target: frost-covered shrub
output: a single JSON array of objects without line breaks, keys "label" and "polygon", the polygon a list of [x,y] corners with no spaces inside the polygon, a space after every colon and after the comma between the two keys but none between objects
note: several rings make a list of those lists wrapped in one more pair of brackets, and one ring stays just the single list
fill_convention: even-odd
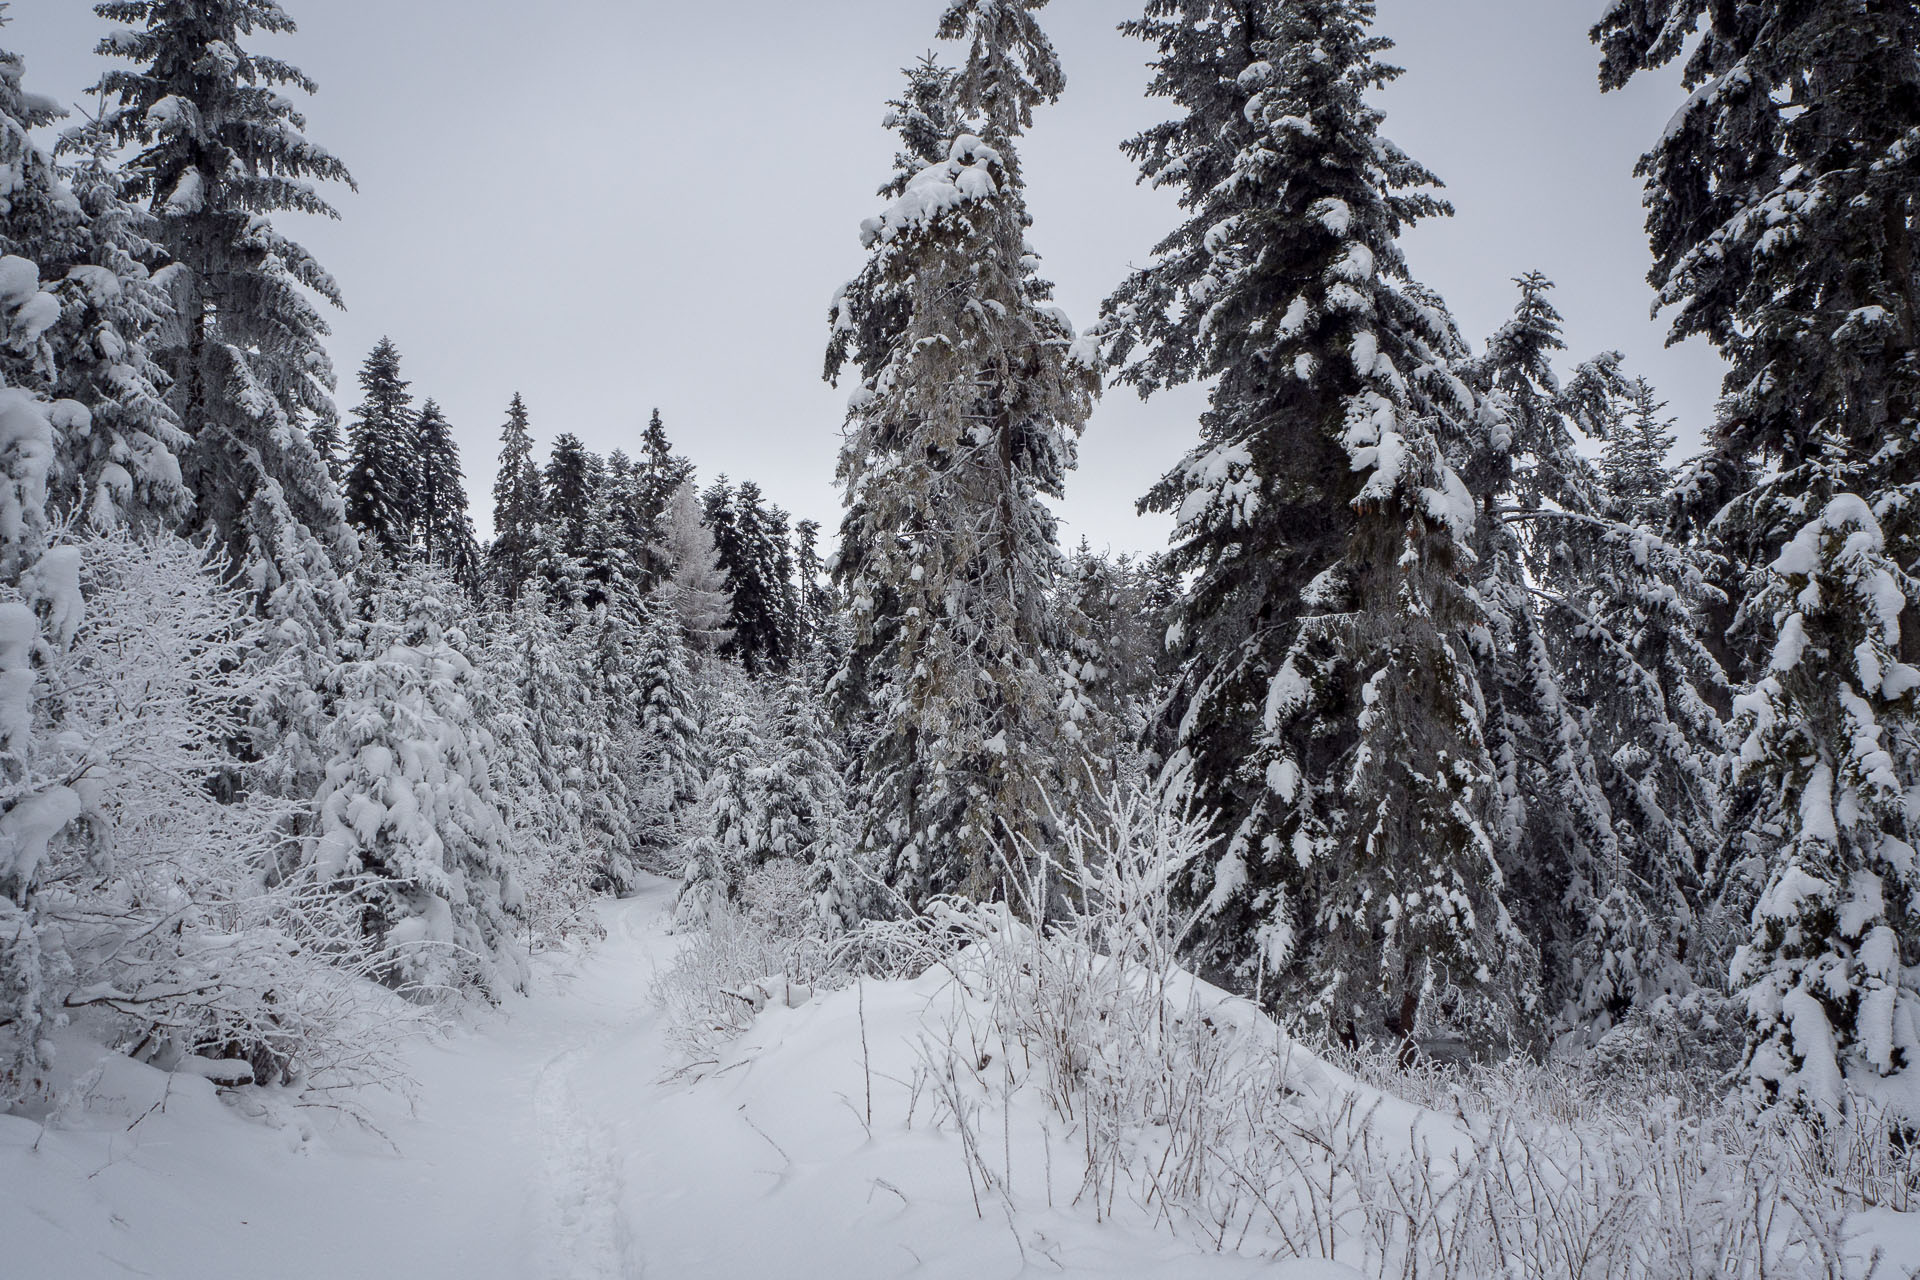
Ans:
[{"label": "frost-covered shrub", "polygon": [[744,1031],[770,999],[799,1001],[818,987],[843,985],[834,944],[820,930],[805,867],[791,860],[777,859],[741,877],[735,897],[713,899],[699,929],[687,930],[687,938],[674,963],[657,976],[653,995],[666,1011],[672,1039],[694,1060],[706,1058],[714,1048]]},{"label": "frost-covered shrub", "polygon": [[[1337,1259],[1379,1279],[1512,1277],[1541,1280],[1767,1276],[1811,1280],[1862,1274],[1871,1258],[1849,1255],[1848,1218],[1866,1208],[1909,1209],[1920,1202],[1920,1154],[1888,1111],[1860,1098],[1825,1120],[1750,1112],[1713,1094],[1664,1092],[1678,1074],[1577,1071],[1518,1060],[1502,1065],[1401,1064],[1395,1054],[1352,1060],[1358,1079],[1292,1038],[1253,1005],[1188,976],[1175,961],[1190,924],[1167,889],[1203,849],[1204,825],[1138,797],[1111,795],[1097,828],[1081,828],[1025,882],[1028,919],[1054,903],[1036,930],[1003,905],[952,904],[923,930],[941,938],[964,933],[971,944],[941,960],[953,979],[923,1049],[913,1097],[932,1099],[935,1122],[957,1135],[977,1196],[1004,1196],[1009,1214],[1019,1209],[1010,1187],[1046,1183],[1059,1203],[1058,1166],[1069,1160],[1075,1201],[1103,1215],[1128,1202],[1213,1249]],[[1042,1125],[1050,1168],[1017,1170],[1003,1128]]]},{"label": "frost-covered shrub", "polygon": [[70,1019],[124,1051],[168,1065],[187,1054],[232,1061],[225,1078],[312,1084],[381,1077],[391,1070],[367,1032],[373,1013],[356,975],[367,963],[355,923],[340,901],[308,877],[281,875],[286,805],[262,795],[234,791],[236,763],[226,746],[239,737],[247,705],[272,674],[250,663],[261,627],[203,552],[179,540],[108,535],[55,543],[19,590],[0,591],[0,732],[6,744],[0,795],[0,1105],[46,1090],[53,1032]]}]

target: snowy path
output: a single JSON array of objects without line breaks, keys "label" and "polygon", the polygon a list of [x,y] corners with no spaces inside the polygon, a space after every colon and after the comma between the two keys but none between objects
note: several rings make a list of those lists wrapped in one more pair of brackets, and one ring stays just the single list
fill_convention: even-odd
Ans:
[{"label": "snowy path", "polygon": [[[231,1115],[203,1083],[115,1064],[96,1092],[96,1110],[65,1131],[0,1116],[0,1274],[11,1280],[85,1280],[97,1276],[322,1278],[395,1276],[415,1280],[625,1280],[648,1273],[636,1251],[622,1186],[623,1155],[605,1115],[583,1105],[575,1076],[599,1054],[617,1051],[637,1101],[651,1101],[665,1058],[649,993],[655,967],[675,946],[659,927],[672,887],[658,882],[638,897],[607,907],[608,936],[574,973],[544,975],[541,989],[445,1039],[417,1044],[406,1056],[418,1086],[416,1106],[374,1104],[376,1119],[394,1145],[347,1124],[316,1121],[317,1134],[269,1127]],[[165,1090],[165,1108],[133,1123],[150,1105],[144,1093],[157,1079]]]},{"label": "snowy path", "polygon": [[[953,1136],[909,1123],[905,1087],[928,998],[907,985],[768,1010],[706,1081],[661,1083],[676,1062],[651,995],[654,974],[680,944],[664,930],[673,887],[656,881],[635,898],[603,907],[608,937],[568,970],[548,965],[534,992],[444,1039],[420,1042],[406,1052],[418,1104],[374,1103],[375,1117],[393,1145],[346,1122],[273,1127],[235,1115],[204,1081],[110,1060],[87,1114],[65,1129],[0,1116],[0,1276],[7,1280],[93,1280],[97,1277],[460,1280],[858,1280],[898,1277],[993,1280],[1026,1272],[1140,1278],[1274,1274],[1253,1261],[1201,1256],[1162,1233],[1094,1222],[1065,1203],[1023,1205],[1017,1232],[994,1201],[979,1211]],[[872,1084],[872,1133],[852,1103]],[[873,1034],[871,1062],[862,1047],[863,1022]]]}]

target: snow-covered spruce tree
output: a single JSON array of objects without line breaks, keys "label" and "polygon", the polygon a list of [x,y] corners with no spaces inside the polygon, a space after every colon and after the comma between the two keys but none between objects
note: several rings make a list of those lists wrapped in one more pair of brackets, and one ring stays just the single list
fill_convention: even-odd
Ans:
[{"label": "snow-covered spruce tree", "polygon": [[1472,580],[1487,623],[1475,644],[1490,747],[1499,769],[1501,804],[1492,829],[1510,885],[1505,899],[1542,954],[1548,1006],[1567,1030],[1602,1033],[1628,1011],[1690,984],[1681,957],[1698,955],[1699,878],[1718,834],[1720,724],[1701,691],[1724,686],[1719,669],[1698,639],[1702,603],[1711,593],[1698,562],[1648,529],[1615,518],[1603,476],[1576,448],[1575,434],[1620,435],[1618,401],[1631,393],[1613,353],[1582,366],[1563,388],[1552,365],[1564,345],[1549,282],[1536,273],[1520,278],[1516,311],[1466,373],[1486,401],[1458,465],[1478,510]]},{"label": "snow-covered spruce tree", "polygon": [[674,490],[661,523],[657,557],[666,574],[650,595],[650,607],[677,620],[685,644],[695,656],[717,653],[731,637],[726,625],[732,605],[711,531],[702,519],[701,501],[691,478]]},{"label": "snow-covered spruce tree", "polygon": [[494,488],[494,537],[488,548],[489,570],[493,588],[510,606],[514,605],[543,555],[545,502],[540,474],[534,458],[528,411],[520,394],[514,393],[501,434],[502,445]]},{"label": "snow-covered spruce tree", "polygon": [[457,585],[426,566],[407,565],[372,582],[366,620],[355,623],[328,690],[336,702],[325,778],[313,801],[314,817],[304,856],[312,870],[360,903],[363,930],[381,948],[383,978],[403,989],[427,995],[458,988],[495,996],[522,984],[524,960],[510,943],[523,903],[495,787],[494,743],[475,709],[478,676],[467,653]]},{"label": "snow-covered spruce tree", "polygon": [[989,897],[999,892],[999,850],[1045,837],[1054,782],[1073,766],[1073,744],[1061,731],[1060,627],[1048,606],[1060,559],[1048,497],[1059,497],[1098,384],[1096,354],[1076,339],[1037,272],[1015,145],[1037,105],[1056,99],[1063,83],[1057,57],[1035,19],[1038,0],[954,0],[941,20],[940,35],[967,46],[965,65],[950,74],[928,63],[910,71],[907,95],[893,108],[904,146],[881,213],[862,226],[870,261],[836,303],[827,371],[835,378],[850,364],[857,375],[839,473],[848,507],[838,571],[852,599],[858,638],[845,686],[864,695],[879,727],[863,775],[861,843],[910,903],[942,891]]},{"label": "snow-covered spruce tree", "polygon": [[[1151,573],[1147,566],[1124,555],[1116,559],[1094,553],[1083,538],[1061,585],[1070,632],[1070,711],[1074,711],[1092,771],[1106,785],[1133,776],[1145,764],[1141,752],[1149,740],[1151,723],[1164,696],[1166,615],[1151,597]],[[1091,778],[1074,779],[1075,787]]]},{"label": "snow-covered spruce tree", "polygon": [[646,754],[642,740],[640,692],[637,669],[632,659],[644,619],[632,616],[619,598],[611,597],[577,622],[573,630],[582,673],[592,692],[591,717],[580,764],[588,801],[586,814],[596,887],[622,895],[635,889],[642,849],[664,843],[660,817],[647,811]]},{"label": "snow-covered spruce tree", "polygon": [[153,354],[172,380],[168,400],[191,437],[183,468],[194,501],[192,529],[213,535],[269,615],[324,648],[339,633],[348,606],[338,575],[356,554],[336,488],[305,427],[332,414],[333,373],[322,341],[329,331],[312,298],[340,304],[336,283],[303,248],[278,232],[268,219],[276,211],[335,216],[314,181],[352,182],[342,162],[304,137],[304,119],[281,88],[316,88],[295,66],[244,50],[243,37],[292,33],[295,23],[274,0],[111,0],[94,6],[99,16],[124,25],[100,42],[99,53],[134,64],[107,72],[92,90],[102,99],[101,127],[114,142],[132,149],[120,173],[122,194],[147,201],[166,263],[157,274],[173,301],[173,320]]},{"label": "snow-covered spruce tree", "polygon": [[1910,843],[1909,791],[1901,785],[1920,765],[1913,718],[1920,671],[1901,661],[1902,614],[1913,591],[1871,507],[1836,479],[1830,494],[1772,565],[1767,588],[1753,607],[1770,610],[1777,640],[1769,670],[1736,701],[1737,778],[1752,794],[1741,852],[1753,850],[1752,865],[1733,869],[1763,887],[1752,909],[1752,933],[1733,958],[1732,981],[1744,992],[1753,1026],[1746,1067],[1763,1096],[1827,1108],[1838,1107],[1847,1088],[1883,1097],[1908,1121],[1920,1116],[1909,1073],[1920,1048],[1920,986],[1903,953],[1915,931],[1917,869]]},{"label": "snow-covered spruce tree", "polygon": [[558,546],[571,556],[582,558],[588,547],[597,491],[603,482],[604,461],[590,451],[576,434],[566,432],[555,440],[543,476],[547,524]]},{"label": "snow-covered spruce tree", "polygon": [[665,816],[665,844],[674,845],[691,832],[691,817],[699,801],[705,769],[697,710],[695,679],[690,669],[688,649],[681,623],[670,605],[656,597],[648,609],[632,662],[640,728],[651,755],[658,805]]},{"label": "snow-covered spruce tree", "polygon": [[654,560],[656,521],[645,512],[641,471],[624,451],[615,449],[607,458],[607,478],[602,527],[597,539],[602,546],[595,551],[607,565],[609,605],[635,618],[644,607],[643,601],[655,583]]},{"label": "snow-covered spruce tree", "polygon": [[739,661],[750,675],[784,671],[794,657],[796,625],[790,549],[786,546],[785,519],[766,507],[758,486],[749,480],[735,490],[721,476],[704,496],[705,515],[731,600],[728,626],[732,634],[720,652]]},{"label": "snow-covered spruce tree", "polygon": [[111,143],[91,120],[60,138],[63,170],[86,218],[81,235],[70,254],[34,253],[62,302],[62,317],[49,335],[54,355],[53,397],[74,400],[88,409],[86,431],[62,432],[49,497],[50,509],[99,530],[122,528],[144,535],[177,526],[187,514],[188,500],[179,461],[189,442],[159,390],[165,379],[150,352],[172,310],[165,292],[153,280],[145,263],[160,256],[145,231],[151,219],[119,197],[111,164]]},{"label": "snow-covered spruce tree", "polygon": [[1612,422],[1601,461],[1602,476],[1615,516],[1637,525],[1658,529],[1664,524],[1675,476],[1668,460],[1677,438],[1674,418],[1662,416],[1667,407],[1647,380],[1639,377],[1626,384],[1624,411]]},{"label": "snow-covered spruce tree", "polygon": [[818,550],[818,541],[821,529],[819,521],[800,520],[794,527],[794,572],[796,588],[796,622],[799,653],[806,654],[821,643],[830,622],[838,607]]},{"label": "snow-covered spruce tree", "polygon": [[430,564],[439,567],[472,594],[479,586],[479,550],[468,509],[463,469],[451,427],[437,403],[430,398],[424,402],[414,422],[413,439],[414,454],[412,500],[414,532],[420,555]]},{"label": "snow-covered spruce tree", "polygon": [[415,483],[418,454],[415,437],[416,416],[406,380],[400,376],[400,354],[390,339],[383,337],[364,361],[358,376],[362,399],[349,424],[348,455],[342,484],[346,516],[361,533],[363,545],[382,553],[391,561],[408,555],[413,548]]},{"label": "snow-covered spruce tree", "polygon": [[1609,89],[1687,53],[1682,79],[1691,95],[1642,164],[1657,297],[1674,310],[1673,336],[1706,335],[1731,362],[1705,474],[1721,504],[1711,532],[1745,574],[1750,601],[1735,625],[1750,637],[1752,691],[1739,700],[1736,823],[1726,859],[1731,901],[1752,903],[1748,937],[1732,968],[1750,1012],[1747,1075],[1756,1098],[1838,1107],[1846,1087],[1896,1095],[1909,1120],[1916,1116],[1914,1021],[1920,1002],[1920,932],[1913,915],[1920,879],[1907,796],[1919,785],[1912,713],[1916,582],[1905,569],[1919,560],[1920,283],[1914,251],[1920,127],[1920,9],[1905,3],[1643,0],[1611,6],[1592,33],[1602,48],[1601,83]]},{"label": "snow-covered spruce tree", "polygon": [[[1176,679],[1165,709],[1168,774],[1183,778],[1227,842],[1215,867],[1196,867],[1191,892],[1211,909],[1197,947],[1207,963],[1233,968],[1261,954],[1277,970],[1293,955],[1295,908],[1281,887],[1299,860],[1276,842],[1272,792],[1254,757],[1266,692],[1294,639],[1307,586],[1338,556],[1360,482],[1338,437],[1343,388],[1320,389],[1294,371],[1318,374],[1350,365],[1335,354],[1340,332],[1318,332],[1347,313],[1325,306],[1328,295],[1352,290],[1330,274],[1354,225],[1354,201],[1377,213],[1389,271],[1400,261],[1391,238],[1402,226],[1443,208],[1421,188],[1433,179],[1383,139],[1377,180],[1372,177],[1372,136],[1355,146],[1307,117],[1269,137],[1252,100],[1275,75],[1271,46],[1298,17],[1289,3],[1226,4],[1217,0],[1155,0],[1121,29],[1155,48],[1150,96],[1171,99],[1181,113],[1122,145],[1148,183],[1176,191],[1187,216],[1107,301],[1102,319],[1117,377],[1147,397],[1165,387],[1218,377],[1198,446],[1143,500],[1143,508],[1172,512],[1176,521],[1168,560],[1173,573],[1194,575],[1167,633]],[[1350,152],[1338,171],[1291,153],[1342,141]],[[1343,127],[1353,105],[1349,94],[1328,104]],[[1377,134],[1377,116],[1362,106],[1361,127]]]},{"label": "snow-covered spruce tree", "polygon": [[764,842],[765,814],[759,779],[764,749],[743,689],[723,686],[715,691],[702,729],[711,765],[702,790],[697,832],[687,846],[674,918],[681,924],[704,922],[718,904],[736,898],[743,873],[750,868]]},{"label": "snow-covered spruce tree", "polygon": [[846,804],[844,761],[834,738],[823,695],[824,671],[810,662],[775,680],[768,699],[764,761],[757,774],[763,819],[756,834],[755,851],[761,857],[783,857],[813,862],[817,855],[843,837]]},{"label": "snow-covered spruce tree", "polygon": [[1169,771],[1218,817],[1225,842],[1187,888],[1207,908],[1199,942],[1202,959],[1255,980],[1274,972],[1302,985],[1326,1024],[1341,1035],[1412,1037],[1445,1025],[1493,1045],[1523,1012],[1532,956],[1506,914],[1485,821],[1495,800],[1473,669],[1460,640],[1477,617],[1461,578],[1470,560],[1471,503],[1437,448],[1458,449],[1477,411],[1474,396],[1448,369],[1465,350],[1439,301],[1411,282],[1396,237],[1412,221],[1447,211],[1427,190],[1436,180],[1379,134],[1380,116],[1365,97],[1396,73],[1378,59],[1389,43],[1371,33],[1372,5],[1351,0],[1273,0],[1251,4],[1156,3],[1131,30],[1158,47],[1154,90],[1188,112],[1128,144],[1148,180],[1180,189],[1189,217],[1109,302],[1105,324],[1122,377],[1146,393],[1180,382],[1217,377],[1199,444],[1144,503],[1177,517],[1170,566],[1195,578],[1173,628],[1180,668],[1171,705],[1175,733]]}]

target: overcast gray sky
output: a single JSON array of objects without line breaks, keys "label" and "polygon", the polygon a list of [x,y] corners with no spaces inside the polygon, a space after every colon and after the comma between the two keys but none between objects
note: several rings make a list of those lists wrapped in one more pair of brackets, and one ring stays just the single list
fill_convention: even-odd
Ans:
[{"label": "overcast gray sky", "polygon": [[[350,309],[333,318],[343,411],[355,404],[354,369],[381,334],[398,343],[416,394],[436,396],[456,427],[483,532],[504,405],[524,392],[541,442],[570,429],[601,451],[631,446],[654,405],[703,475],[753,479],[795,513],[837,523],[833,468],[845,396],[819,379],[829,298],[861,264],[857,233],[893,151],[880,117],[902,67],[926,48],[944,0],[734,0],[726,5],[655,0],[282,0],[302,31],[271,46],[319,81],[308,132],[349,164],[360,190],[333,192],[343,220],[281,219],[338,277]],[[1600,0],[1380,0],[1379,25],[1408,74],[1384,96],[1388,135],[1445,179],[1459,215],[1418,229],[1407,241],[1415,275],[1442,290],[1469,336],[1482,338],[1511,308],[1510,277],[1536,267],[1556,279],[1574,356],[1616,347],[1670,399],[1690,445],[1711,412],[1721,367],[1701,342],[1664,350],[1664,325],[1651,319],[1635,161],[1680,102],[1672,82],[1650,80],[1602,97],[1585,33]],[[1069,315],[1084,325],[1116,282],[1173,223],[1171,198],[1139,187],[1116,143],[1170,110],[1144,97],[1146,47],[1114,31],[1138,0],[1057,0],[1042,14],[1067,67],[1067,95],[1041,114],[1023,152],[1039,250]],[[1065,537],[1137,552],[1162,545],[1165,524],[1133,515],[1133,502],[1192,441],[1202,396],[1191,389],[1147,402],[1115,388],[1091,421],[1064,509]],[[86,0],[16,0],[0,43],[26,55],[28,87],[77,103],[102,66],[90,49],[105,27]]]}]

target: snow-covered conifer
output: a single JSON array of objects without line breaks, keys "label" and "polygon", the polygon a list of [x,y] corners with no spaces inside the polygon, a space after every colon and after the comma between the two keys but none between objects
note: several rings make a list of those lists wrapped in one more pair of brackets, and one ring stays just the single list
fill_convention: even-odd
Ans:
[{"label": "snow-covered conifer", "polygon": [[1441,452],[1466,436],[1476,402],[1449,369],[1465,349],[1442,305],[1410,279],[1396,238],[1413,221],[1447,211],[1428,191],[1436,180],[1379,133],[1381,117],[1366,96],[1397,73],[1378,59],[1389,43],[1371,32],[1372,5],[1348,0],[1268,0],[1250,5],[1162,2],[1128,28],[1158,48],[1153,94],[1172,98],[1187,114],[1128,143],[1147,180],[1179,190],[1188,217],[1109,301],[1105,326],[1123,377],[1143,391],[1216,377],[1200,445],[1151,492],[1145,506],[1175,514],[1171,569],[1196,576],[1171,633],[1181,665],[1172,701],[1173,771],[1220,820],[1224,843],[1190,888],[1208,910],[1201,945],[1209,960],[1295,976],[1335,1031],[1411,1041],[1430,1016],[1496,1042],[1520,1006],[1531,959],[1505,912],[1484,822],[1494,799],[1471,662],[1460,645],[1474,612],[1462,580],[1473,508]]},{"label": "snow-covered conifer", "polygon": [[507,420],[502,429],[498,471],[494,486],[494,537],[487,551],[493,588],[511,605],[518,601],[524,584],[531,578],[543,555],[545,502],[539,470],[535,462],[529,417],[523,398],[517,392],[510,401]]},{"label": "snow-covered conifer", "polygon": [[910,902],[946,890],[987,897],[998,891],[1001,847],[1045,835],[1051,782],[1072,766],[1073,745],[1061,732],[1060,632],[1047,607],[1060,559],[1048,497],[1059,497],[1098,384],[1096,353],[1074,334],[1037,272],[1016,145],[1036,106],[1056,99],[1063,83],[1059,62],[1034,16],[1035,0],[954,0],[941,19],[940,35],[966,46],[966,62],[951,73],[928,61],[908,71],[908,88],[890,115],[903,143],[882,211],[862,226],[869,262],[836,303],[827,372],[834,378],[851,365],[856,376],[839,474],[847,505],[838,572],[852,600],[857,638],[845,687],[865,695],[878,727],[864,770],[861,841]]},{"label": "snow-covered conifer", "polygon": [[1500,803],[1491,827],[1509,886],[1505,899],[1542,954],[1547,999],[1569,1029],[1592,1034],[1689,980],[1680,957],[1702,951],[1692,929],[1701,905],[1697,876],[1718,837],[1720,724],[1702,693],[1724,682],[1696,634],[1708,589],[1699,562],[1649,529],[1615,519],[1604,477],[1576,447],[1575,432],[1620,434],[1617,405],[1632,393],[1612,352],[1583,366],[1564,387],[1551,363],[1564,344],[1549,281],[1536,273],[1520,278],[1516,310],[1466,372],[1486,399],[1459,465],[1479,512],[1472,579],[1487,625],[1474,639],[1489,743],[1498,766]]},{"label": "snow-covered conifer", "polygon": [[657,600],[649,608],[632,663],[640,727],[652,750],[662,801],[670,825],[677,832],[687,827],[689,815],[698,801],[705,772],[693,676],[689,668],[687,645],[680,620],[669,603]]},{"label": "snow-covered conifer", "polygon": [[416,417],[407,381],[400,376],[400,354],[390,339],[383,337],[364,361],[358,376],[362,399],[350,422],[348,453],[342,486],[347,517],[362,534],[363,545],[379,550],[391,560],[403,557],[413,549],[415,484],[418,455],[415,438]]},{"label": "snow-covered conifer", "polygon": [[1616,514],[1622,519],[1655,529],[1662,526],[1674,478],[1668,459],[1676,440],[1674,419],[1662,415],[1667,406],[1643,377],[1627,383],[1624,411],[1614,422],[1601,461],[1602,474]]},{"label": "snow-covered conifer", "polygon": [[778,680],[771,692],[768,709],[765,758],[756,777],[761,796],[762,819],[755,834],[754,851],[761,857],[784,857],[810,861],[842,837],[845,811],[844,763],[827,717],[819,671],[804,665]]},{"label": "snow-covered conifer", "polygon": [[74,400],[88,409],[86,430],[62,432],[49,505],[99,530],[125,528],[142,535],[176,527],[189,512],[180,461],[190,442],[159,390],[165,380],[151,352],[171,314],[171,304],[144,264],[160,255],[146,232],[152,220],[119,196],[109,140],[92,120],[63,135],[59,147],[65,173],[87,219],[71,258],[50,261],[46,253],[37,254],[50,277],[62,277],[56,290],[62,301],[62,318],[50,335],[54,353],[54,397]]},{"label": "snow-covered conifer", "polygon": [[793,658],[798,624],[784,514],[765,507],[759,487],[749,480],[734,490],[722,476],[704,495],[705,513],[731,602],[728,624],[731,634],[721,652],[740,661],[750,675],[768,671],[784,671]]},{"label": "snow-covered conifer", "polygon": [[479,676],[467,654],[456,584],[428,567],[414,565],[375,582],[366,619],[354,625],[345,655],[328,682],[336,705],[325,777],[313,801],[314,818],[304,857],[312,871],[361,903],[364,930],[382,949],[384,977],[406,990],[472,989],[494,997],[523,983],[523,961],[509,944],[523,903],[495,787],[494,743],[475,708]]},{"label": "snow-covered conifer", "polygon": [[1690,95],[1642,163],[1657,298],[1673,309],[1673,338],[1704,334],[1731,363],[1698,488],[1719,508],[1709,528],[1751,597],[1738,619],[1750,688],[1737,702],[1736,822],[1726,861],[1730,902],[1752,904],[1746,941],[1732,967],[1750,1010],[1747,1074],[1758,1097],[1837,1107],[1845,1087],[1906,1093],[1900,1108],[1913,1118],[1911,1010],[1920,992],[1920,932],[1912,924],[1915,829],[1902,797],[1919,786],[1911,696],[1912,605],[1920,590],[1906,570],[1920,558],[1914,461],[1920,448],[1920,287],[1916,287],[1914,138],[1920,127],[1920,11],[1913,6],[1767,0],[1734,6],[1699,0],[1645,0],[1610,6],[1592,32],[1602,49],[1601,84],[1609,89],[1685,55],[1681,79]]},{"label": "snow-covered conifer", "polygon": [[451,427],[437,403],[430,398],[424,402],[414,422],[413,439],[414,466],[411,500],[415,535],[421,556],[472,591],[478,586],[479,552],[468,508],[463,469]]},{"label": "snow-covered conifer", "polygon": [[733,899],[762,839],[765,819],[759,776],[764,747],[756,730],[752,713],[742,690],[722,686],[709,707],[703,734],[711,765],[702,791],[697,832],[688,844],[675,916],[682,924],[705,920],[717,904]]},{"label": "snow-covered conifer", "polygon": [[314,91],[313,82],[286,61],[246,51],[243,37],[292,33],[295,23],[275,0],[113,0],[95,5],[97,14],[122,26],[100,42],[99,53],[134,64],[107,72],[93,89],[102,98],[101,129],[132,151],[120,173],[122,192],[146,200],[166,263],[156,275],[171,295],[173,319],[153,353],[172,381],[168,400],[193,440],[182,463],[193,500],[193,529],[210,531],[249,581],[267,613],[304,634],[303,643],[329,644],[343,623],[348,600],[337,576],[356,552],[335,485],[305,428],[331,414],[332,369],[323,343],[328,328],[312,299],[340,305],[336,283],[305,250],[274,228],[269,215],[284,212],[333,216],[315,181],[352,182],[342,162],[304,136],[304,118],[281,88]]}]

